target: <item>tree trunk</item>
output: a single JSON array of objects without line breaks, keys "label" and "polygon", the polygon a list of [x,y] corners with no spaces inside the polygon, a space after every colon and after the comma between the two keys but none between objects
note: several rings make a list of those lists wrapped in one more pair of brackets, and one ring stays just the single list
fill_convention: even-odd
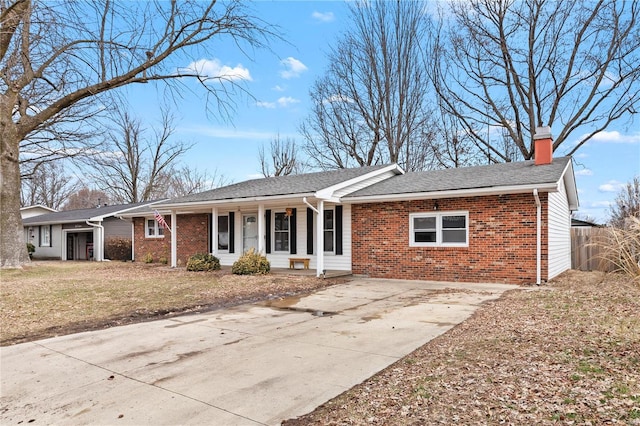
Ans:
[{"label": "tree trunk", "polygon": [[1,208],[0,223],[0,268],[19,268],[23,265],[30,262],[24,238],[22,220],[20,210],[20,195],[21,181],[19,163],[19,140],[13,124],[2,123],[0,135],[2,139],[1,143],[2,151],[0,155],[0,204]]}]

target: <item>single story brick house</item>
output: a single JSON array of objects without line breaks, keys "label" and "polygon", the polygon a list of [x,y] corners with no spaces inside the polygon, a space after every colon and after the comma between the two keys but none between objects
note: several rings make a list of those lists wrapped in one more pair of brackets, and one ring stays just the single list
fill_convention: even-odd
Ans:
[{"label": "single story brick house", "polygon": [[32,257],[38,259],[77,260],[105,260],[105,244],[112,238],[131,239],[133,235],[133,230],[130,222],[119,219],[117,215],[138,207],[150,205],[154,202],[143,202],[139,203],[118,205],[103,205],[92,208],[61,211],[56,211],[52,209],[48,212],[40,208],[23,208],[23,222],[25,241],[34,245],[36,250]]},{"label": "single story brick house", "polygon": [[406,173],[394,164],[249,180],[208,191],[158,203],[152,207],[163,214],[172,231],[164,230],[154,219],[154,210],[147,207],[130,211],[122,215],[134,224],[134,258],[139,259],[145,256],[170,259],[172,266],[184,265],[191,254],[207,252],[219,257],[222,265],[231,265],[244,251],[253,248],[265,254],[273,267],[303,266],[305,261],[319,276],[330,270],[349,271],[356,275],[386,278],[482,282],[537,283],[552,278],[571,267],[570,213],[579,207],[572,161],[569,157],[552,159],[550,134],[536,138],[536,160],[443,170]]}]

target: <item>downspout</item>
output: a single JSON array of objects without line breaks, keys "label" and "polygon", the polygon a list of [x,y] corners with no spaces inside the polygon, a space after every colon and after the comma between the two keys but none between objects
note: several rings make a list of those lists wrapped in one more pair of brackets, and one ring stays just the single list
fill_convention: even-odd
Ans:
[{"label": "downspout", "polygon": [[[98,245],[94,240],[94,257],[96,261],[103,261],[104,259],[103,253],[104,243],[104,228],[100,223],[96,224],[92,223],[87,220],[86,223],[90,226],[98,228]],[[98,255],[96,257],[96,251]]]},{"label": "downspout", "polygon": [[303,197],[303,202],[317,214],[319,214],[319,211],[312,205],[308,202],[306,197]]},{"label": "downspout", "polygon": [[539,198],[537,189],[533,189],[533,194],[535,199],[536,207],[536,225],[537,229],[536,236],[536,284],[539,285],[541,284],[541,203]]}]

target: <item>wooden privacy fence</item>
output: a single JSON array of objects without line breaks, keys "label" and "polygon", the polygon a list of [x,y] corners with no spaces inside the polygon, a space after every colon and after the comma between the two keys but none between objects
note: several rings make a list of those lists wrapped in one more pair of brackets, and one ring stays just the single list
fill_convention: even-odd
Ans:
[{"label": "wooden privacy fence", "polygon": [[575,227],[571,229],[571,245],[572,251],[571,268],[584,271],[597,271],[610,272],[616,269],[615,265],[604,258],[605,253],[605,246],[611,237],[607,228],[585,227]]}]

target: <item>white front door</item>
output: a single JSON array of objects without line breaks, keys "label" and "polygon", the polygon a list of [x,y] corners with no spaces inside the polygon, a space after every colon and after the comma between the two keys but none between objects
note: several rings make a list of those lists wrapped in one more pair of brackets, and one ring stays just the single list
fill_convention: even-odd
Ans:
[{"label": "white front door", "polygon": [[258,227],[257,214],[243,214],[243,252],[245,252],[252,248],[254,248],[257,253],[258,249]]}]

